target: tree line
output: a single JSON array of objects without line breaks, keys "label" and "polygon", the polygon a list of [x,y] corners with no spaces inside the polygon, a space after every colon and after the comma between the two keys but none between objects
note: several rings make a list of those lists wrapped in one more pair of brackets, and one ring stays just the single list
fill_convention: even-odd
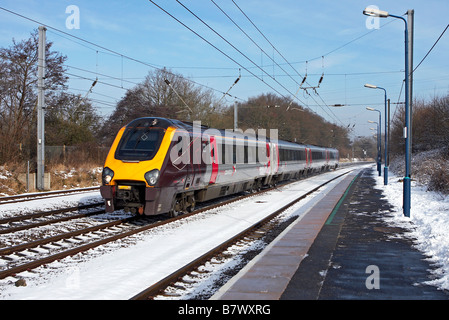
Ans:
[{"label": "tree line", "polygon": [[[412,152],[419,152],[443,148],[447,148],[447,153],[449,156],[449,93],[445,96],[434,96],[429,102],[422,99],[415,99],[413,103],[412,112]],[[405,139],[403,139],[403,129],[405,121],[405,106],[401,105],[392,121],[391,130],[392,151],[396,154],[400,154],[404,153],[405,145]]]},{"label": "tree line", "polygon": [[[188,121],[200,121],[204,125],[214,128],[232,129],[234,120],[234,103],[229,104],[212,90],[203,87],[168,69],[157,69],[149,72],[143,81],[126,92],[109,116],[103,117],[98,114],[90,100],[68,91],[68,82],[66,62],[67,57],[52,49],[53,43],[47,41],[46,48],[45,98],[45,143],[49,146],[77,146],[81,145],[109,147],[119,129],[135,118],[146,116],[164,117]],[[23,161],[35,159],[36,153],[37,83],[38,33],[35,29],[28,39],[20,41],[13,40],[9,47],[0,48],[0,163]],[[351,146],[348,128],[327,121],[312,111],[301,106],[287,98],[270,93],[265,93],[237,103],[238,113],[238,126],[242,129],[278,129],[279,139],[317,145],[337,147],[343,155],[350,154]]]},{"label": "tree line", "polygon": [[[37,107],[37,84],[38,46],[38,31],[34,30],[29,39],[18,41],[13,39],[11,47],[0,48],[0,163],[15,162],[34,159],[36,155]],[[91,103],[85,100],[79,95],[75,95],[67,91],[67,84],[68,78],[65,73],[67,69],[64,64],[67,58],[58,52],[52,50],[53,42],[47,42],[45,50],[46,59],[45,86],[45,136],[47,145],[74,145],[96,141],[98,127],[101,123],[101,118],[95,111]]]}]

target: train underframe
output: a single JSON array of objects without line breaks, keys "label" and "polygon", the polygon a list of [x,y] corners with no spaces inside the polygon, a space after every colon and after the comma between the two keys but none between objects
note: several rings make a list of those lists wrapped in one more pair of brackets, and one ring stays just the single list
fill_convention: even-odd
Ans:
[{"label": "train underframe", "polygon": [[[267,186],[272,186],[282,181],[294,179],[300,179],[316,172],[326,171],[331,169],[329,166],[324,166],[317,169],[308,168],[297,172],[291,172],[268,176],[261,177],[245,181],[236,182],[222,185],[212,185],[194,190],[180,190],[173,187],[147,187],[144,182],[134,181],[117,181],[117,184],[112,186],[101,186],[100,191],[105,201],[107,212],[113,212],[114,210],[123,209],[134,214],[156,215],[166,213],[173,217],[184,213],[193,211],[198,203],[246,191],[257,191]],[[336,164],[332,169],[336,169]]]}]

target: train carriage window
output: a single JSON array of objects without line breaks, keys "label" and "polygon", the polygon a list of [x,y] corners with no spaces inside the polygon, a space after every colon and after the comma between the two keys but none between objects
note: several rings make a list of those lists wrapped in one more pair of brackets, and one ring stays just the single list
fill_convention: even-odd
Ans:
[{"label": "train carriage window", "polygon": [[[201,163],[211,164],[211,159],[213,159],[214,155],[214,150],[209,142],[210,141],[202,141],[202,150],[201,159],[196,159],[201,161]],[[196,160],[195,158],[194,161]]]},{"label": "train carriage window", "polygon": [[225,148],[226,148],[226,164],[232,164],[236,162],[234,162],[235,156],[233,141],[227,141]]},{"label": "train carriage window", "polygon": [[226,151],[225,147],[226,145],[224,140],[222,138],[221,145],[219,147],[221,150],[221,164],[225,164],[226,162]]},{"label": "train carriage window", "polygon": [[231,150],[233,150],[232,155],[232,163],[235,164],[237,163],[237,150],[236,145],[234,140],[233,142],[233,146],[232,144],[233,149]]},{"label": "train carriage window", "polygon": [[258,142],[257,141],[256,150],[256,163],[259,164],[263,164],[265,163],[266,155],[266,148],[265,144]]},{"label": "train carriage window", "polygon": [[248,145],[248,163],[251,164],[255,164],[256,162],[256,155],[257,149],[256,151],[256,146],[253,142],[249,142]]},{"label": "train carriage window", "polygon": [[248,162],[249,164],[248,157],[248,142],[245,138],[244,151],[244,156],[243,163],[247,164]]},{"label": "train carriage window", "polygon": [[232,163],[238,164],[242,164],[246,163],[247,159],[247,147],[244,140],[240,139],[235,139],[234,142],[234,162]]}]

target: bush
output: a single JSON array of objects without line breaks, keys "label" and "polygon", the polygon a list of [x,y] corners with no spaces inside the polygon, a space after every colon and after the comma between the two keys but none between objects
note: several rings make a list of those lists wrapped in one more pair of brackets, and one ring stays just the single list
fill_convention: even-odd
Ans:
[{"label": "bush", "polygon": [[430,181],[428,185],[428,189],[429,191],[433,191],[445,194],[449,194],[449,180],[448,167],[446,166],[447,167],[442,167],[434,171],[432,175],[431,176]]},{"label": "bush", "polygon": [[[417,181],[417,183],[427,186],[427,190],[449,195],[449,148],[446,147],[412,154],[412,161],[411,165],[412,179]],[[404,156],[396,156],[391,159],[390,170],[399,176],[403,176],[405,174],[404,165]]]}]

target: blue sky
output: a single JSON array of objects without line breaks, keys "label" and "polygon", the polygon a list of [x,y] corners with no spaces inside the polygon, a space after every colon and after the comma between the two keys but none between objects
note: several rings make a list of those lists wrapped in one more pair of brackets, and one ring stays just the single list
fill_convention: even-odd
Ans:
[{"label": "blue sky", "polygon": [[[54,49],[66,55],[71,77],[69,89],[75,93],[86,94],[95,76],[109,85],[98,83],[90,95],[101,114],[108,115],[114,110],[115,103],[125,94],[126,90],[142,80],[153,67],[167,67],[201,84],[217,90],[217,97],[226,92],[240,73],[243,79],[229,93],[241,100],[264,93],[273,92],[287,97],[295,94],[307,70],[309,87],[316,85],[323,72],[324,78],[317,95],[310,90],[308,96],[302,89],[295,100],[335,124],[354,126],[353,135],[370,135],[368,120],[377,120],[378,113],[366,111],[365,106],[381,109],[383,117],[383,91],[364,88],[365,82],[385,87],[392,102],[404,101],[404,89],[400,97],[404,66],[404,23],[394,18],[380,19],[380,29],[367,29],[367,17],[362,14],[364,8],[372,4],[395,15],[402,15],[409,9],[415,9],[415,39],[414,66],[418,64],[448,24],[449,2],[440,0],[376,1],[345,0],[341,1],[267,0],[234,0],[261,31],[274,47],[270,45],[230,0],[214,0],[259,46],[254,45],[210,0],[185,0],[181,2],[243,53],[245,57],[220,38],[174,0],[153,0],[158,4],[228,55],[233,61],[194,34],[147,0],[120,1],[2,0],[0,6],[17,13],[147,64],[142,64],[50,29],[47,33],[47,39],[54,42]],[[414,74],[414,97],[429,100],[435,95],[447,95],[449,90],[449,30]],[[27,38],[37,24],[0,9],[0,47],[10,46],[12,38],[18,40]],[[65,11],[70,4],[79,7],[79,29],[68,29],[65,23],[70,14]],[[344,104],[342,108],[330,108],[325,105]],[[227,103],[235,101],[227,96]],[[392,115],[397,106],[392,104]]]}]

